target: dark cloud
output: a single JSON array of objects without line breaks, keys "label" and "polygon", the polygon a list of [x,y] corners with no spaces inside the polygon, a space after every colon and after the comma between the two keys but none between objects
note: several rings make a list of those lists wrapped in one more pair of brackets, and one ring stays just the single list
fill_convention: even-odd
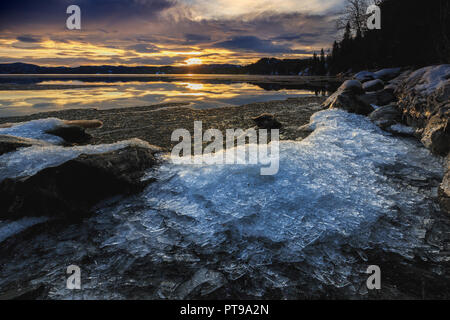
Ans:
[{"label": "dark cloud", "polygon": [[320,37],[320,33],[301,33],[297,34],[284,34],[271,38],[271,40],[278,41],[295,41],[293,40],[300,41],[309,41],[312,39],[318,39],[316,38]]},{"label": "dark cloud", "polygon": [[255,36],[238,36],[229,40],[221,42],[215,44],[216,47],[234,50],[241,50],[257,52],[266,53],[276,53],[291,52],[290,48],[273,44],[270,40],[262,40]]},{"label": "dark cloud", "polygon": [[23,36],[19,36],[16,38],[18,41],[30,43],[38,43],[42,41],[40,37],[33,36],[29,35],[21,35]]},{"label": "dark cloud", "polygon": [[197,34],[190,33],[186,33],[184,36],[186,42],[192,43],[198,43],[207,42],[211,41],[211,37],[209,35]]},{"label": "dark cloud", "polygon": [[149,44],[145,44],[142,43],[133,45],[127,47],[128,50],[132,50],[139,53],[151,53],[158,52],[159,50],[156,46]]},{"label": "dark cloud", "polygon": [[76,1],[68,0],[47,0],[43,1],[29,0],[22,0],[10,1],[2,0],[0,3],[0,29],[20,29],[25,26],[57,25],[65,29],[65,23],[68,16],[66,10],[69,5],[75,4],[81,7],[82,25],[92,25],[103,24],[107,23],[114,24],[118,22],[135,18],[144,18],[148,19],[155,16],[160,12],[171,7],[176,3],[172,0],[80,0]]}]

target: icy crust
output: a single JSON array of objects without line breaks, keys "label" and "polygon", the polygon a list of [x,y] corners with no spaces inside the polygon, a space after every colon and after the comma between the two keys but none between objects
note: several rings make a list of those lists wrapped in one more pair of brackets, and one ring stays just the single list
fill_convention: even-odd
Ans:
[{"label": "icy crust", "polygon": [[26,138],[30,138],[34,139],[41,140],[54,144],[60,144],[64,142],[64,140],[57,136],[45,133],[48,131],[53,130],[59,127],[66,126],[62,120],[55,118],[48,118],[44,119],[34,120],[30,121],[16,124],[9,128],[0,128],[0,134],[10,135],[18,137]]},{"label": "icy crust", "polygon": [[[327,110],[314,114],[311,125],[317,129],[306,139],[300,142],[280,142],[280,172],[274,176],[261,176],[259,165],[173,165],[167,161],[156,174],[158,181],[150,185],[141,197],[124,203],[112,210],[113,216],[120,221],[111,232],[112,236],[103,240],[102,246],[112,253],[125,250],[135,257],[149,257],[155,264],[167,261],[177,247],[180,251],[191,247],[199,255],[221,255],[218,268],[232,279],[259,271],[273,280],[273,287],[284,288],[298,280],[272,269],[272,265],[291,263],[320,283],[337,287],[352,286],[356,277],[365,275],[365,267],[355,266],[357,261],[366,260],[364,250],[375,248],[397,253],[410,260],[428,247],[424,242],[425,226],[433,205],[428,196],[419,188],[401,186],[384,174],[385,168],[390,168],[414,180],[442,177],[442,163],[413,140],[395,138],[384,132],[364,117],[337,110]],[[361,255],[361,260],[343,251],[348,245]],[[102,212],[96,223],[104,222],[106,212]],[[200,260],[194,255],[188,255],[191,262]]]},{"label": "icy crust", "polygon": [[20,149],[14,152],[3,154],[0,158],[0,181],[6,178],[13,178],[33,175],[43,169],[50,167],[57,166],[65,162],[75,158],[82,154],[96,154],[118,150],[131,145],[150,147],[148,143],[138,139],[131,139],[112,144],[92,145],[68,147],[58,146],[53,145],[47,146],[34,146]]},{"label": "icy crust", "polygon": [[303,142],[280,142],[280,170],[277,175],[266,177],[259,175],[260,165],[175,166],[167,163],[161,167],[158,182],[150,186],[146,195],[149,206],[164,210],[171,210],[184,217],[192,218],[192,224],[182,226],[180,231],[193,241],[215,246],[220,244],[222,238],[216,236],[233,225],[241,236],[267,238],[274,242],[284,242],[287,246],[283,260],[297,261],[302,250],[308,246],[329,239],[339,237],[343,240],[371,227],[380,217],[398,214],[394,207],[398,206],[407,211],[413,210],[410,199],[421,199],[420,195],[404,194],[402,199],[396,187],[387,184],[380,167],[400,163],[424,167],[435,175],[442,175],[442,165],[425,150],[384,134],[368,120],[362,117],[344,112],[327,110],[313,115],[311,126],[317,130]]},{"label": "icy crust", "polygon": [[29,218],[24,218],[20,220],[10,222],[8,221],[0,221],[0,243],[9,237],[19,233],[24,230],[34,225],[48,221],[48,218],[44,217],[27,217]]},{"label": "icy crust", "polygon": [[[438,261],[443,258],[424,240],[434,206],[432,189],[427,181],[443,179],[442,164],[415,140],[391,136],[370,122],[367,118],[340,110],[325,110],[313,115],[311,125],[316,130],[302,142],[280,142],[280,172],[274,176],[260,176],[260,165],[177,165],[167,162],[151,174],[158,180],[147,187],[144,192],[101,209],[81,226],[75,225],[48,234],[43,232],[13,248],[16,253],[3,267],[0,288],[15,281],[21,283],[24,274],[51,287],[50,298],[189,298],[217,292],[216,298],[232,297],[277,298],[321,297],[339,289],[343,297],[366,295],[367,265],[376,263],[367,257],[372,249],[399,254],[403,265],[417,266],[414,261]],[[84,278],[82,292],[67,291],[61,278],[62,266],[82,262],[82,271],[90,276]],[[443,276],[436,268],[434,279]]]}]

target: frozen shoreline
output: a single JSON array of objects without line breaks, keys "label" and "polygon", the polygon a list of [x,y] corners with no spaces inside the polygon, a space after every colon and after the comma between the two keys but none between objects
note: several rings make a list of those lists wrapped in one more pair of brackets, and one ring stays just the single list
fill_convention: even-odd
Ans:
[{"label": "frozen shoreline", "polygon": [[[94,136],[94,145],[83,147],[50,147],[71,157],[77,157],[76,148],[91,148],[93,152],[103,150],[101,144],[136,135],[169,151],[171,145],[164,143],[174,128],[186,126],[199,119],[221,129],[253,126],[252,116],[272,111],[283,125],[280,146],[280,173],[266,178],[260,175],[258,165],[175,165],[167,161],[152,170],[146,177],[154,180],[143,192],[98,206],[94,214],[75,225],[56,220],[35,225],[24,231],[24,227],[37,221],[21,221],[18,225],[2,226],[4,232],[0,255],[5,262],[5,279],[0,280],[0,296],[18,295],[16,286],[35,293],[37,284],[43,290],[34,294],[47,298],[159,299],[210,298],[307,299],[324,297],[354,299],[445,298],[450,296],[449,253],[446,242],[450,222],[437,203],[438,188],[444,174],[443,159],[434,155],[412,136],[412,127],[401,128],[400,135],[383,131],[368,118],[334,108],[326,110],[311,98],[252,104],[240,107],[209,110],[194,110],[181,106],[157,106],[115,110],[109,113],[95,110],[70,110],[62,112],[69,119],[100,119],[107,125],[103,128],[88,131]],[[67,291],[60,280],[63,264],[79,264],[90,276],[80,296]],[[352,110],[368,109],[366,102],[356,101],[354,96],[373,97],[360,92],[356,82],[350,82],[328,101],[336,107],[335,101],[353,103]],[[369,292],[365,286],[367,265],[379,265],[382,269],[384,290],[379,293]],[[0,157],[6,163],[19,163],[27,148]],[[40,281],[28,282],[22,279],[23,274]],[[388,118],[389,127],[398,128],[393,118]],[[339,100],[339,95],[349,95],[343,100]],[[137,125],[133,121],[139,118],[143,121]]]}]

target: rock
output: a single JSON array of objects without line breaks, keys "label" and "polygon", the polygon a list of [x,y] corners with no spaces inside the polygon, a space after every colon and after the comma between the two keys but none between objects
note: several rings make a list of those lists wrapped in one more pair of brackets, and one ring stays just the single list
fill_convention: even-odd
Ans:
[{"label": "rock", "polygon": [[119,150],[101,154],[88,155],[84,154],[59,166],[47,168],[30,177],[3,180],[0,184],[0,191],[2,198],[0,205],[0,219],[16,219],[26,216],[50,216],[68,219],[78,219],[90,213],[93,206],[100,201],[114,196],[134,193],[143,189],[147,183],[140,180],[146,170],[158,163],[154,155],[157,150],[138,146],[129,146]]},{"label": "rock", "polygon": [[370,92],[363,95],[358,96],[358,99],[369,105],[376,104],[374,105],[382,106],[387,105],[394,101],[395,101],[395,97],[391,90],[389,90],[385,89],[380,91],[374,92]]},{"label": "rock", "polygon": [[357,80],[346,80],[338,89],[338,91],[342,91],[348,93],[360,94],[364,93],[361,82]]},{"label": "rock", "polygon": [[368,93],[361,95],[358,96],[358,100],[362,101],[363,102],[368,105],[380,105],[379,103],[378,96],[376,92],[372,92]]},{"label": "rock", "polygon": [[376,79],[380,79],[386,81],[392,80],[393,79],[400,75],[401,71],[401,69],[399,68],[386,68],[388,69],[383,69],[373,73],[374,78]]},{"label": "rock", "polygon": [[383,106],[393,102],[396,101],[396,98],[394,94],[394,90],[393,90],[389,88],[384,88],[386,89],[376,92],[376,93],[378,104],[379,105]]},{"label": "rock", "polygon": [[81,127],[87,129],[92,129],[99,128],[103,126],[103,122],[99,120],[64,120],[64,123],[69,126],[74,126]]},{"label": "rock", "polygon": [[390,104],[392,105],[383,106],[379,108],[374,111],[369,115],[369,119],[375,123],[375,124],[383,129],[386,129],[393,125],[402,121],[402,114],[399,110],[396,104]]},{"label": "rock", "polygon": [[374,74],[372,72],[366,71],[361,71],[354,75],[354,79],[359,80],[357,81],[364,82],[369,81],[374,79]]},{"label": "rock", "polygon": [[369,92],[378,91],[384,88],[385,85],[383,81],[379,79],[377,79],[375,80],[369,81],[364,83],[363,86],[364,91]]},{"label": "rock", "polygon": [[442,117],[439,115],[434,115],[428,122],[422,134],[421,142],[429,149],[434,153],[445,156],[450,150],[450,134],[449,117]]},{"label": "rock", "polygon": [[336,96],[336,98],[330,106],[331,109],[341,109],[351,113],[354,113],[363,115],[367,115],[371,113],[374,109],[373,107],[366,103],[360,100],[357,96],[353,96],[343,94]]},{"label": "rock", "polygon": [[192,277],[191,279],[181,284],[176,290],[175,294],[177,299],[185,299],[192,295],[195,292],[199,292],[201,297],[202,296],[208,295],[220,288],[225,284],[226,284],[226,280],[222,273],[221,273],[203,268],[197,271]]},{"label": "rock", "polygon": [[347,80],[342,84],[340,88],[323,103],[323,107],[327,108],[336,109],[342,109],[352,113],[367,115],[375,109],[363,99],[360,99],[360,94],[364,92],[362,86],[360,82],[356,80]]},{"label": "rock", "polygon": [[446,172],[443,180],[439,188],[438,192],[438,196],[440,204],[442,210],[448,214],[450,214],[450,155],[448,155],[446,161]]},{"label": "rock", "polygon": [[92,137],[90,134],[86,133],[84,128],[76,126],[61,126],[63,127],[54,128],[56,129],[46,131],[46,133],[61,137],[62,138],[68,143],[72,144],[74,143],[76,144],[87,143],[91,141]]},{"label": "rock", "polygon": [[17,137],[8,135],[0,135],[0,155],[2,155],[6,153],[11,152],[23,147],[29,147],[33,145],[37,145],[41,146],[50,145],[42,141],[33,139]]},{"label": "rock", "polygon": [[264,129],[269,129],[267,130],[274,129],[279,129],[282,127],[281,123],[277,120],[273,114],[267,113],[265,113],[251,119],[256,123],[259,128]]},{"label": "rock", "polygon": [[44,299],[48,296],[49,288],[42,284],[33,284],[31,283],[27,285],[17,284],[17,286],[12,289],[2,293],[0,296],[0,300],[39,300]]},{"label": "rock", "polygon": [[441,65],[437,66],[426,67],[400,76],[401,80],[395,93],[397,95],[400,109],[403,113],[404,117],[409,125],[419,128],[425,128],[434,115],[440,115],[440,117],[449,117],[450,103],[450,65]]}]

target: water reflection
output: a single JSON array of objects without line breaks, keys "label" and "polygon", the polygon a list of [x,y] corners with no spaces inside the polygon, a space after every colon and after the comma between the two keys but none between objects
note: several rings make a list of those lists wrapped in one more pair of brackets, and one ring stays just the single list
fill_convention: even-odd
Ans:
[{"label": "water reflection", "polygon": [[80,76],[0,76],[0,84],[18,84],[18,88],[22,88],[27,85],[45,86],[46,90],[18,90],[0,91],[0,116],[10,116],[74,108],[92,108],[103,109],[149,105],[158,103],[185,102],[196,108],[211,108],[288,98],[309,95],[324,95],[328,93],[329,88],[300,84],[270,82],[264,77],[259,78],[254,76],[205,76],[201,77],[184,75],[168,76],[108,76],[84,75]]}]

